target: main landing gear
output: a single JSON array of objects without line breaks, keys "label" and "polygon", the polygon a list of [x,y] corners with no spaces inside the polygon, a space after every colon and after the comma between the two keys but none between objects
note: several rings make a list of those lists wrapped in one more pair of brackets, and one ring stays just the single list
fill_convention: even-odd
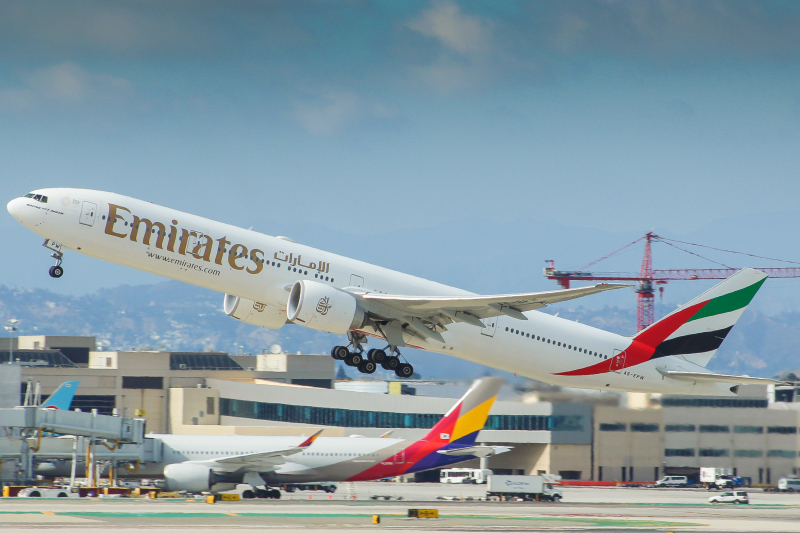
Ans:
[{"label": "main landing gear", "polygon": [[[352,342],[347,346],[336,346],[331,349],[331,356],[336,360],[343,360],[346,365],[357,368],[363,374],[373,374],[379,364],[386,370],[394,371],[399,378],[410,378],[414,372],[413,366],[408,363],[401,362],[399,350],[394,346],[387,346],[391,355],[387,354],[386,349],[371,349],[367,351],[365,356],[361,342],[365,337],[359,337],[353,334],[348,334]],[[352,346],[353,352],[348,348]]]}]

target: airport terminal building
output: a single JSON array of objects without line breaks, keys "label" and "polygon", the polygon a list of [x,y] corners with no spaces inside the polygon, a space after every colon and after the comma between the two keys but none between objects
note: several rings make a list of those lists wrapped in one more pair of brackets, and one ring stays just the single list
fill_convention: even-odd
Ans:
[{"label": "airport terminal building", "polygon": [[[469,385],[456,385],[370,381],[334,381],[335,363],[329,356],[277,353],[241,357],[220,352],[96,351],[92,337],[39,337],[21,337],[12,352],[0,350],[2,377],[5,390],[14,390],[13,383],[40,382],[43,397],[48,395],[64,381],[78,379],[81,383],[72,408],[146,419],[148,433],[256,435],[308,435],[323,427],[326,436],[376,437],[391,430],[394,437],[418,440],[446,413]],[[622,405],[595,404],[585,398],[568,401],[529,401],[509,389],[497,400],[479,437],[480,444],[513,446],[512,451],[489,458],[487,466],[499,474],[560,474],[564,479],[649,482],[667,474],[696,476],[702,466],[729,467],[753,483],[776,484],[780,477],[800,474],[798,429],[800,418],[796,394],[744,387],[738,398],[687,397],[628,394]],[[5,394],[5,407],[19,404],[19,396]],[[437,472],[420,475],[419,480],[434,480]]]}]

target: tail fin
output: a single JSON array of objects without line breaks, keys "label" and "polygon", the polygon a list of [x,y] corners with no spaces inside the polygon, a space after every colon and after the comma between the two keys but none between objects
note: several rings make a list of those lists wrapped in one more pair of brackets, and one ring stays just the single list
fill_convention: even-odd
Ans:
[{"label": "tail fin", "polygon": [[746,267],[710,289],[636,335],[634,340],[655,349],[652,359],[668,356],[680,356],[693,363],[705,367],[764,282],[767,277],[766,273]]},{"label": "tail fin", "polygon": [[44,409],[52,409],[69,410],[80,381],[68,381],[61,384],[48,398],[40,407]]},{"label": "tail fin", "polygon": [[[376,465],[350,478],[349,481],[358,481],[376,479],[437,468],[468,460],[483,455],[486,450],[480,449],[469,450],[475,442],[478,432],[484,427],[490,410],[504,381],[502,378],[487,377],[477,380],[464,395],[422,439],[411,443],[399,452]],[[456,454],[457,450],[463,450],[465,454]],[[492,450],[493,454],[506,450]]]},{"label": "tail fin", "polygon": [[464,395],[444,416],[430,431],[422,440],[430,443],[435,442],[442,446],[449,444],[455,444],[465,446],[471,446],[475,442],[478,432],[484,427],[490,410],[504,382],[502,378],[487,377],[477,380]]}]

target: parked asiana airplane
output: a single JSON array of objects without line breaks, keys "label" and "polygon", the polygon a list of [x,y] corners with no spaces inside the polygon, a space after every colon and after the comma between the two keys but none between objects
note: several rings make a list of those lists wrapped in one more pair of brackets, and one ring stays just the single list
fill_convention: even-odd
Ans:
[{"label": "parked asiana airplane", "polygon": [[[610,284],[535,293],[481,295],[305,246],[285,237],[269,236],[114,193],[82,189],[50,188],[37,190],[8,202],[8,212],[25,226],[43,238],[57,264],[49,269],[52,277],[62,277],[64,251],[69,250],[224,293],[223,309],[229,316],[253,325],[277,329],[287,322],[348,337],[348,344],[332,348],[331,356],[369,375],[380,365],[402,377],[412,376],[413,369],[399,351],[406,346],[442,353],[558,385],[590,389],[732,396],[738,393],[738,384],[773,383],[770,379],[710,373],[706,366],[767,277],[765,273],[746,267],[631,338],[535,311],[545,306],[624,286]],[[386,345],[365,351],[368,337]]]}]

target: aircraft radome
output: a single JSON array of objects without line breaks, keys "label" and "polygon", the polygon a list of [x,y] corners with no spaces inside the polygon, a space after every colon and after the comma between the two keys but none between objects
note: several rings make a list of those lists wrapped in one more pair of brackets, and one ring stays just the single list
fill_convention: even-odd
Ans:
[{"label": "aircraft radome", "polygon": [[[714,374],[705,367],[764,281],[767,275],[751,268],[740,271],[631,338],[535,311],[547,305],[622,287],[610,284],[535,293],[481,295],[306,246],[289,239],[262,234],[114,193],[83,189],[51,188],[37,190],[9,202],[7,211],[26,227],[43,238],[56,261],[49,275],[61,278],[63,253],[68,250],[222,292],[225,313],[252,325],[277,329],[288,322],[348,337],[348,344],[332,348],[331,356],[369,375],[380,365],[402,377],[412,376],[413,367],[402,359],[400,349],[406,346],[442,353],[561,386],[608,390],[735,396],[741,383],[774,383],[770,379]],[[364,351],[368,338],[376,339],[381,347]]]}]

